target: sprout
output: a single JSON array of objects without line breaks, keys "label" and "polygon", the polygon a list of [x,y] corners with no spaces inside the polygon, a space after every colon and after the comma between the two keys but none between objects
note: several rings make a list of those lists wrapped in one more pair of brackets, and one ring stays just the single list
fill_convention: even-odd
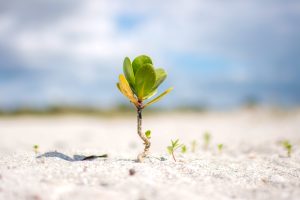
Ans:
[{"label": "sprout", "polygon": [[203,137],[204,137],[204,148],[207,149],[208,149],[211,139],[211,134],[208,132],[206,132]]},{"label": "sprout", "polygon": [[218,144],[217,146],[219,153],[223,153],[222,152],[224,145],[222,144]]},{"label": "sprout", "polygon": [[34,144],[33,149],[36,155],[37,153],[38,155],[39,149],[39,145],[35,145]]},{"label": "sprout", "polygon": [[179,144],[179,139],[178,139],[174,141],[172,139],[171,142],[171,146],[168,146],[167,149],[169,154],[172,155],[173,158],[176,163],[176,159],[174,153],[177,149],[185,145],[181,144]]},{"label": "sprout", "polygon": [[292,146],[288,140],[284,141],[283,140],[282,144],[284,148],[285,148],[287,152],[287,156],[290,157],[291,157],[292,150]]},{"label": "sprout", "polygon": [[187,151],[187,149],[186,145],[184,145],[181,147],[181,151],[182,153],[186,153]]},{"label": "sprout", "polygon": [[196,150],[198,144],[196,140],[193,140],[191,143],[191,150],[193,154],[194,152],[195,154]]},{"label": "sprout", "polygon": [[174,88],[170,88],[153,99],[147,102],[143,102],[153,97],[157,92],[159,86],[163,83],[167,76],[167,74],[164,69],[161,68],[155,69],[151,58],[145,55],[140,55],[134,59],[132,63],[128,57],[124,58],[123,67],[124,76],[122,73],[119,77],[119,82],[117,83],[117,87],[124,96],[128,98],[130,102],[134,104],[137,110],[137,131],[139,136],[143,141],[145,146],[143,152],[138,155],[138,161],[142,162],[144,158],[148,155],[151,144],[150,142],[151,132],[142,133],[142,110],[150,105],[159,101]]}]

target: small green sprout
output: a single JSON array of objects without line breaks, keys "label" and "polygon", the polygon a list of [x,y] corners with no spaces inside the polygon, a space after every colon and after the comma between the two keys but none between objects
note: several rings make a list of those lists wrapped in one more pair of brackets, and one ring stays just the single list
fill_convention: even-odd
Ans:
[{"label": "small green sprout", "polygon": [[149,130],[145,132],[146,137],[149,139],[151,139],[151,131]]},{"label": "small green sprout", "polygon": [[187,152],[187,148],[186,145],[183,145],[181,148],[181,153],[183,153],[183,154]]},{"label": "small green sprout", "polygon": [[[151,58],[145,55],[140,55],[132,61],[127,57],[124,59],[123,66],[123,70],[124,74],[119,75],[119,82],[117,83],[117,87],[124,96],[136,107],[137,113],[137,130],[139,137],[143,140],[144,144],[144,151],[138,155],[138,162],[142,162],[145,157],[149,154],[149,150],[151,145],[149,131],[147,136],[142,130],[142,113],[143,109],[160,100],[174,88],[170,88],[165,91],[152,100],[149,99],[153,97],[157,92],[159,87],[164,81],[167,77],[167,74],[165,70],[161,68],[155,68]],[[150,100],[146,102],[146,100]]]},{"label": "small green sprout", "polygon": [[217,146],[219,153],[223,153],[222,152],[224,145],[222,144],[218,144]]},{"label": "small green sprout", "polygon": [[197,149],[198,144],[196,140],[193,140],[191,143],[191,149],[192,153],[195,153],[196,151],[196,147]]},{"label": "small green sprout", "polygon": [[171,142],[171,146],[168,146],[167,149],[169,154],[172,155],[173,158],[176,163],[176,159],[174,153],[177,149],[183,146],[182,144],[179,144],[179,139],[178,139],[174,141],[172,139]]},{"label": "small green sprout", "polygon": [[287,156],[290,157],[291,157],[292,149],[293,147],[291,143],[287,140],[285,141],[283,141],[282,144],[284,148],[285,148],[287,152]]},{"label": "small green sprout", "polygon": [[33,149],[36,155],[37,154],[39,153],[39,145],[35,145],[34,144]]},{"label": "small green sprout", "polygon": [[211,134],[209,132],[205,132],[204,137],[203,135],[204,139],[204,148],[207,149],[208,149],[209,145],[211,141]]}]

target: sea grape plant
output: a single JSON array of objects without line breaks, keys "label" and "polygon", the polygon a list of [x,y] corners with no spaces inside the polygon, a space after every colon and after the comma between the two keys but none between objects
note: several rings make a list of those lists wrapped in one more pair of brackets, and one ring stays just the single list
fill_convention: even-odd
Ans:
[{"label": "sea grape plant", "polygon": [[137,113],[137,132],[139,136],[144,142],[144,151],[138,155],[138,161],[142,162],[145,157],[149,154],[149,150],[151,145],[150,141],[151,135],[151,131],[148,131],[145,133],[142,132],[142,110],[147,107],[154,103],[158,102],[160,100],[174,88],[170,88],[165,91],[152,100],[150,100],[157,92],[158,88],[164,81],[167,77],[167,73],[164,69],[160,68],[155,69],[152,59],[148,56],[144,55],[140,55],[133,60],[133,63],[127,56],[124,60],[123,65],[123,70],[124,74],[119,75],[119,82],[117,83],[117,87],[124,96],[128,98],[131,103],[136,107]]}]

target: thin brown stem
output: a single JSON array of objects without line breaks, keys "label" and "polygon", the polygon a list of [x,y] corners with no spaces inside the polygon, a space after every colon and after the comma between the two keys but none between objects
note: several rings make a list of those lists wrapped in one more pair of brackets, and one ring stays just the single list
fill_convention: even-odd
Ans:
[{"label": "thin brown stem", "polygon": [[174,154],[174,151],[172,151],[172,156],[175,162],[177,162]]},{"label": "thin brown stem", "polygon": [[139,102],[140,105],[137,108],[137,130],[139,137],[143,140],[145,147],[144,146],[144,151],[138,155],[137,160],[139,162],[143,162],[144,158],[149,154],[149,150],[151,145],[150,141],[142,131],[142,102]]}]

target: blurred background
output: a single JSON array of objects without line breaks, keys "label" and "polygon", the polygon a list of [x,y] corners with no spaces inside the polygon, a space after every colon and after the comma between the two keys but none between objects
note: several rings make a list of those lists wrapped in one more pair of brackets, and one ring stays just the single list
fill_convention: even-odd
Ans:
[{"label": "blurred background", "polygon": [[164,67],[170,75],[160,90],[162,91],[172,85],[175,89],[168,97],[156,105],[156,108],[179,109],[223,109],[257,105],[290,108],[300,105],[300,2],[291,0],[282,1],[278,0],[267,1],[255,0],[248,1],[188,0],[143,1],[133,0],[98,1],[88,0],[83,1],[75,0],[0,0],[0,109],[2,113],[35,110],[57,110],[65,108],[81,110],[108,110],[130,106],[126,99],[120,94],[115,85],[120,74],[124,57],[128,56],[132,59],[137,55],[146,54],[152,57],[156,67]]}]

